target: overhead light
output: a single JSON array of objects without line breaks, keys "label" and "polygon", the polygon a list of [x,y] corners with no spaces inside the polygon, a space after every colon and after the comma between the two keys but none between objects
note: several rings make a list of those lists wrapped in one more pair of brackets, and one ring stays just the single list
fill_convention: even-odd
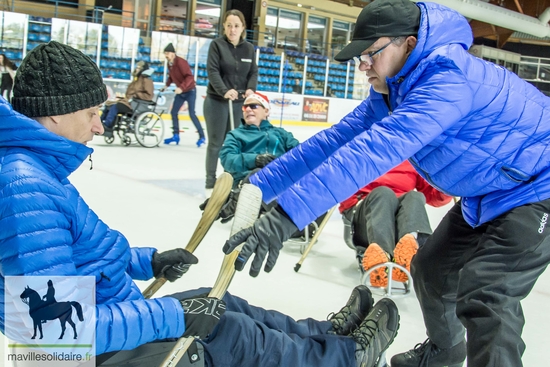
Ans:
[{"label": "overhead light", "polygon": [[297,7],[302,7],[302,4],[299,4],[298,2]]}]

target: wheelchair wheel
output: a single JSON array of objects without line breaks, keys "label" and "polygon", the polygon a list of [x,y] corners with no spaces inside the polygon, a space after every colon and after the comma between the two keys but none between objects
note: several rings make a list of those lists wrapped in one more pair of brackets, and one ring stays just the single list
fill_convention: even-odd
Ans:
[{"label": "wheelchair wheel", "polygon": [[134,126],[134,133],[139,144],[145,147],[150,148],[158,146],[162,140],[164,135],[164,122],[160,116],[156,112],[148,111],[150,112],[145,112],[138,116]]},{"label": "wheelchair wheel", "polygon": [[128,135],[123,135],[121,138],[121,144],[125,146],[129,146],[130,145],[132,141],[130,136]]},{"label": "wheelchair wheel", "polygon": [[107,144],[112,144],[114,141],[114,136],[112,135],[108,136],[105,136],[104,139]]}]

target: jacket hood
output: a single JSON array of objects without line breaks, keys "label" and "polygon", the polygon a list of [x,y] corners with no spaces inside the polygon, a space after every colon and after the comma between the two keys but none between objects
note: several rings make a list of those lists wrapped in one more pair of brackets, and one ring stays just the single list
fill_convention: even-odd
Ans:
[{"label": "jacket hood", "polygon": [[466,18],[457,12],[447,7],[435,3],[423,2],[417,3],[421,11],[421,17],[416,46],[401,70],[392,80],[401,78],[407,76],[419,63],[436,49],[442,46],[446,46],[452,44],[460,44],[466,51],[470,48],[473,42],[473,37],[471,28]]},{"label": "jacket hood", "polygon": [[0,124],[0,161],[6,154],[5,149],[14,149],[21,148],[35,153],[36,157],[49,167],[59,180],[65,179],[82,164],[82,163],[94,150],[80,143],[71,141],[48,130],[36,121],[25,116],[13,110],[10,104],[0,97],[0,118],[2,121]]}]

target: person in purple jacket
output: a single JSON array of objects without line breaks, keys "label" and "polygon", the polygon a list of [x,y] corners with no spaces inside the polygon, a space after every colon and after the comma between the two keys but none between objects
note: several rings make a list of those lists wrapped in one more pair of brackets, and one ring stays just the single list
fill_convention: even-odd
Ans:
[{"label": "person in purple jacket", "polygon": [[[89,57],[69,46],[53,41],[36,47],[26,55],[16,75],[12,105],[2,99],[0,104],[0,331],[13,330],[13,324],[20,314],[5,306],[14,298],[6,298],[4,290],[9,289],[9,276],[61,276],[70,281],[70,277],[91,276],[95,278],[95,350],[98,355],[96,362],[102,366],[157,366],[182,336],[197,338],[179,366],[275,367],[290,366],[373,367],[394,339],[400,324],[396,304],[385,298],[375,304],[369,290],[364,286],[356,287],[346,305],[326,321],[307,319],[297,321],[281,313],[252,306],[242,299],[227,293],[222,300],[208,297],[209,289],[191,290],[153,299],[145,299],[134,281],[163,276],[170,281],[178,279],[197,258],[181,248],[159,253],[155,248],[132,248],[121,233],[108,227],[86,203],[68,178],[94,151],[86,144],[104,131],[98,114],[100,106],[108,97],[99,69]],[[46,298],[47,308],[59,300],[50,290]],[[32,342],[23,337],[16,342]]]},{"label": "person in purple jacket", "polygon": [[249,271],[252,276],[258,275],[266,258],[264,270],[269,272],[275,264],[283,242],[292,233],[406,159],[433,186],[446,194],[463,198],[448,213],[411,262],[414,287],[423,313],[428,339],[409,352],[396,355],[391,360],[391,367],[427,366],[432,367],[461,366],[466,358],[468,367],[519,367],[525,347],[521,337],[524,319],[520,301],[527,296],[550,261],[550,240],[547,221],[550,210],[550,99],[512,72],[467,53],[474,39],[468,21],[456,11],[434,3],[403,0],[375,0],[364,8],[358,17],[352,41],[335,57],[339,62],[355,58],[355,65],[366,74],[371,87],[369,96],[339,123],[317,134],[251,177],[250,181],[261,189],[266,203],[276,199],[280,206],[259,219],[253,226],[234,235],[223,248],[226,253],[244,241],[244,248],[234,266],[241,270],[251,255],[255,254]]}]

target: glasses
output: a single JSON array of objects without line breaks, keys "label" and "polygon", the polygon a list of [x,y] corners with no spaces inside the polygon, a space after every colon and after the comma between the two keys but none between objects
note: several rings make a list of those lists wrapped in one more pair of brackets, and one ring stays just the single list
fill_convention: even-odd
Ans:
[{"label": "glasses", "polygon": [[378,50],[374,51],[354,57],[354,60],[357,65],[364,64],[367,66],[372,66],[374,62],[373,57],[379,54],[396,40],[399,38],[397,37],[395,38],[394,38],[389,42],[380,48]]},{"label": "glasses", "polygon": [[262,104],[258,104],[252,103],[254,104],[243,104],[242,109],[244,111],[245,111],[247,107],[248,107],[254,110],[264,106],[260,105]]}]

